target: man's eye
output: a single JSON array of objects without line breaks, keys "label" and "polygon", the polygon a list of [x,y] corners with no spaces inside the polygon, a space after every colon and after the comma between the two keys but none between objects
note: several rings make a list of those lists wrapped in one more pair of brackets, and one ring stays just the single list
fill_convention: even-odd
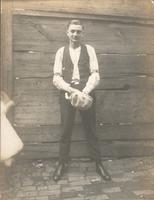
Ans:
[{"label": "man's eye", "polygon": [[79,30],[75,31],[77,30],[71,30],[71,33],[75,33],[75,32],[79,34],[82,32]]}]

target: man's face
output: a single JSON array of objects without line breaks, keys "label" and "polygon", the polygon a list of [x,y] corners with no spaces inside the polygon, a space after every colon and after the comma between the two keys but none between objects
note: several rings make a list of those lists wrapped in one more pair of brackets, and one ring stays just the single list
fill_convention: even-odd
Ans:
[{"label": "man's face", "polygon": [[67,35],[69,38],[70,42],[76,43],[80,43],[82,35],[83,35],[83,29],[81,25],[79,25],[71,24],[68,29],[67,31]]}]

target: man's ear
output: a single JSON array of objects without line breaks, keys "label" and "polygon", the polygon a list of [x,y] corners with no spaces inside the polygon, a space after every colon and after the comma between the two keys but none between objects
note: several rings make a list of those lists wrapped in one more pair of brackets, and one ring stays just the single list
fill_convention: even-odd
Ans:
[{"label": "man's ear", "polygon": [[67,29],[66,34],[68,37],[69,35],[69,31]]}]

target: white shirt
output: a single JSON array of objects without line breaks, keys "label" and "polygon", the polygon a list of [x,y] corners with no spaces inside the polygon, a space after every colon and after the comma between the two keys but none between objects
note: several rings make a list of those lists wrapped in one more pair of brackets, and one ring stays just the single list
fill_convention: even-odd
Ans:
[{"label": "white shirt", "polygon": [[[98,63],[95,51],[93,47],[89,45],[86,44],[87,50],[89,57],[89,64],[90,69],[89,69],[91,74],[89,77],[87,82],[82,92],[89,93],[98,85],[100,80]],[[54,65],[53,72],[54,70],[53,83],[58,89],[68,91],[68,87],[71,85],[65,81],[64,80],[62,77],[62,63],[63,57],[64,47],[62,47],[57,51]],[[72,77],[72,81],[74,79],[76,79],[80,80],[80,77],[78,65],[79,57],[80,57],[81,47],[74,49],[70,47],[69,50],[71,59],[74,66]]]},{"label": "white shirt", "polygon": [[78,65],[79,57],[80,57],[81,47],[79,47],[75,49],[71,48],[69,48],[70,55],[72,62],[74,66],[72,77],[72,81],[74,78],[74,80],[78,79],[76,80],[80,80],[80,77]]}]

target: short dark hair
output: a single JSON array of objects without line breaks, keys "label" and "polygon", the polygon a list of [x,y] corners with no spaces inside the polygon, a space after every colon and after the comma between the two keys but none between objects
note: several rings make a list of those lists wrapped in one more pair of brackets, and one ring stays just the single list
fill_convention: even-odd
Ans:
[{"label": "short dark hair", "polygon": [[67,25],[67,29],[68,29],[70,25],[81,25],[84,30],[84,27],[80,20],[76,19],[73,19],[69,21]]}]

